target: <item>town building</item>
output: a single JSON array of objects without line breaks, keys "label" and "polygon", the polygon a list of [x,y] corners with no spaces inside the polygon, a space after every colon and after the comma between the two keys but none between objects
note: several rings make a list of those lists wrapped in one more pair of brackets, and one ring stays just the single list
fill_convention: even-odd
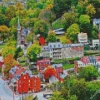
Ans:
[{"label": "town building", "polygon": [[92,43],[93,48],[94,47],[99,46],[99,39],[95,39],[95,41],[93,38]]},{"label": "town building", "polygon": [[44,69],[48,67],[51,63],[50,59],[44,59],[42,60],[38,60],[37,62],[37,66],[39,73],[42,73],[40,74],[44,73]]},{"label": "town building", "polygon": [[21,93],[28,93],[29,91],[34,92],[39,92],[40,90],[40,85],[41,87],[40,83],[41,84],[40,78],[38,76],[36,77],[37,76],[30,77],[28,73],[26,74],[21,74],[21,76],[19,80],[18,80],[16,84],[17,84],[16,87],[16,92]]},{"label": "town building", "polygon": [[100,67],[100,56],[84,56],[86,57],[82,57],[79,61],[75,61],[74,64],[74,72],[77,72],[79,70],[77,69],[81,67],[85,67],[91,65],[92,65],[99,69]]},{"label": "town building", "polygon": [[19,47],[24,48],[24,46],[26,46],[27,42],[26,44],[25,37],[26,37],[29,32],[30,34],[30,30],[23,27],[21,27],[20,22],[18,17],[18,21],[17,34],[17,47],[21,46]]},{"label": "town building", "polygon": [[84,45],[82,44],[63,44],[59,42],[54,42],[52,43],[48,43],[48,45],[47,46],[43,46],[42,48],[42,52],[39,54],[44,58],[52,58],[54,60],[66,58],[81,57],[83,57],[84,53]]}]

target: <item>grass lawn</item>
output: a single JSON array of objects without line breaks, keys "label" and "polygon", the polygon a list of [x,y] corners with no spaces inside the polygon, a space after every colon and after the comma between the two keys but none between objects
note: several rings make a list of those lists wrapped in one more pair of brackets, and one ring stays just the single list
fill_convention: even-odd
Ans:
[{"label": "grass lawn", "polygon": [[74,57],[76,58],[68,58],[56,60],[53,61],[53,63],[61,63],[72,60],[74,61],[75,60],[79,60],[81,58],[78,57]]},{"label": "grass lawn", "polygon": [[72,68],[74,68],[74,64],[64,64],[63,67],[64,70]]}]

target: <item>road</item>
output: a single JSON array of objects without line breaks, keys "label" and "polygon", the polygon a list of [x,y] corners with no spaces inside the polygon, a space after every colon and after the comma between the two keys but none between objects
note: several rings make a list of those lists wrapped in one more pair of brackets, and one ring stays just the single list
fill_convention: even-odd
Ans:
[{"label": "road", "polygon": [[[0,78],[0,100],[13,100],[13,92],[12,91],[5,82],[5,81]],[[14,100],[18,100],[21,98],[16,95],[14,95],[14,99],[15,98]]]},{"label": "road", "polygon": [[43,92],[38,92],[40,93],[34,93],[34,97],[37,96],[38,98],[38,100],[47,100],[47,99],[43,97]]}]

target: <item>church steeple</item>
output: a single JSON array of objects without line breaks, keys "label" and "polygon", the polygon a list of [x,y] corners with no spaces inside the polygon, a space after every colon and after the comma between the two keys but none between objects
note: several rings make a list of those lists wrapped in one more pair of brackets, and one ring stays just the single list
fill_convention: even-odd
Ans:
[{"label": "church steeple", "polygon": [[17,29],[18,31],[22,29],[21,28],[19,18],[18,19],[18,24]]}]

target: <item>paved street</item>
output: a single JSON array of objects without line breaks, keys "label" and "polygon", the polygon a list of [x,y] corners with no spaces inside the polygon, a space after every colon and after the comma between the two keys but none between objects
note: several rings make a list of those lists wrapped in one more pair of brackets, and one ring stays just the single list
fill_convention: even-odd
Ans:
[{"label": "paved street", "polygon": [[36,93],[35,92],[34,97],[37,96],[38,98],[38,100],[47,100],[47,99],[43,97],[43,92],[38,92],[40,93]]}]

